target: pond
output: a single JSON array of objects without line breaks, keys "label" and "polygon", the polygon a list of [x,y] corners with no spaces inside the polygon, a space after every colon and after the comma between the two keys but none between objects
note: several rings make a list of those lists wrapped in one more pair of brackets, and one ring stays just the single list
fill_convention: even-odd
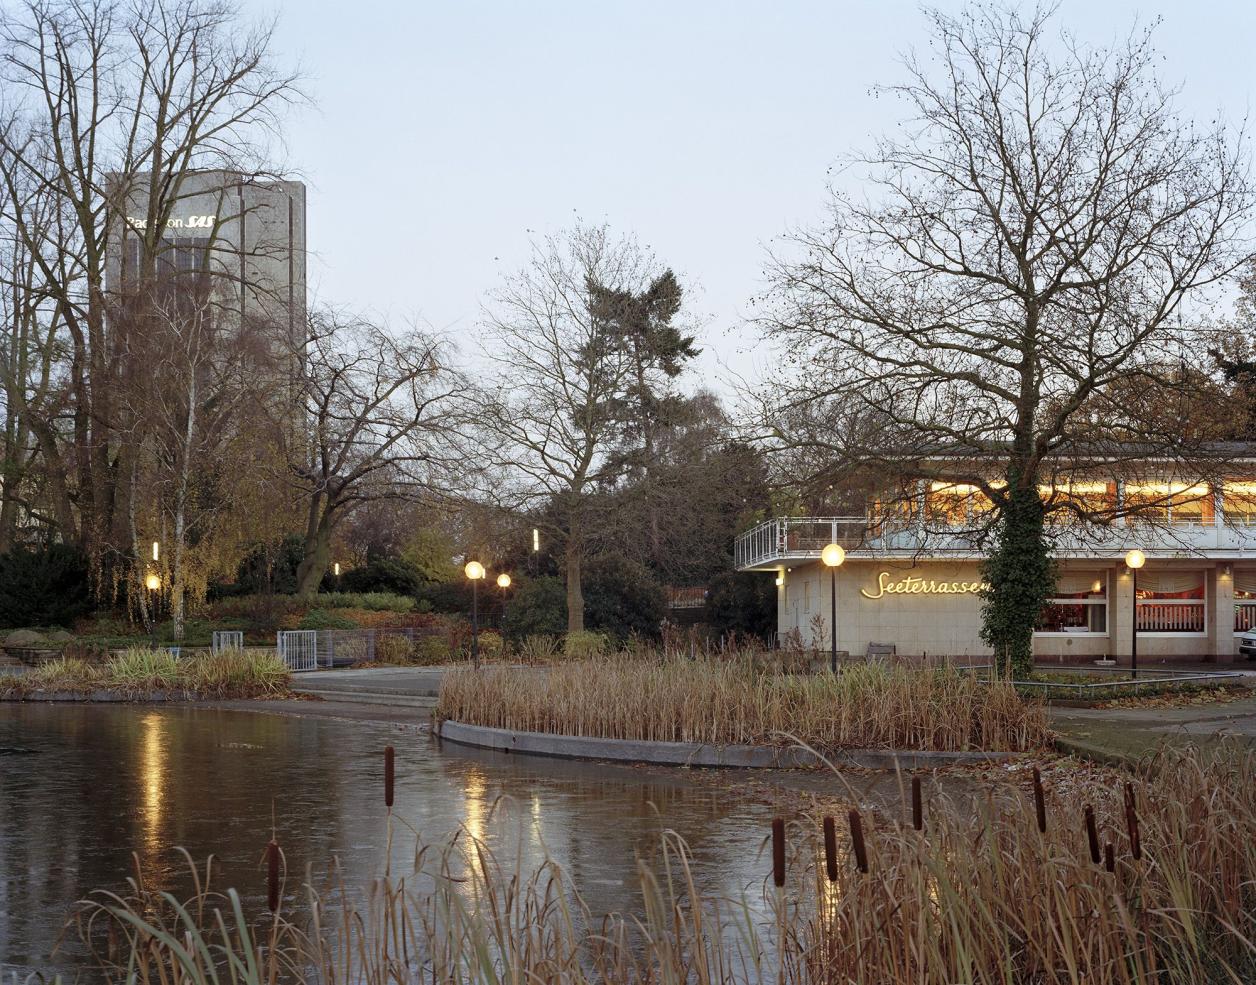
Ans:
[{"label": "pond", "polygon": [[[450,838],[460,826],[489,842],[508,864],[517,848],[529,868],[548,855],[567,868],[594,911],[608,912],[633,907],[636,859],[655,857],[663,830],[672,828],[690,843],[702,888],[714,893],[759,898],[768,864],[761,850],[779,796],[799,805],[789,787],[826,794],[838,810],[846,800],[888,805],[900,796],[894,776],[858,778],[852,790],[831,776],[807,774],[746,775],[546,760],[440,746],[424,730],[408,725],[185,706],[0,704],[0,976],[74,968],[74,952],[49,959],[71,904],[97,888],[122,889],[137,854],[147,883],[181,893],[188,887],[176,845],[200,861],[212,853],[221,863],[219,887],[236,886],[255,912],[263,905],[265,890],[261,858],[273,828],[293,873],[324,870],[338,856],[351,880],[362,883],[383,871],[386,842],[382,749],[391,743],[397,750],[396,812],[432,843]],[[393,848],[396,865],[412,859],[413,840],[398,837]],[[511,821],[490,814],[502,795],[512,799]]]}]

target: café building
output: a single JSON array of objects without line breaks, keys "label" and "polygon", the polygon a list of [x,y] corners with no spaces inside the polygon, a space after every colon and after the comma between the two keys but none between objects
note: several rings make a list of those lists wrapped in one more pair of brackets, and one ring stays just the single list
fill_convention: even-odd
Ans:
[{"label": "caf\u00e9 building", "polygon": [[[1231,663],[1238,659],[1241,635],[1256,628],[1256,482],[1233,480],[1212,487],[1161,482],[1075,482],[1069,494],[1099,497],[1132,510],[1102,525],[1074,523],[1053,530],[1059,576],[1054,597],[1042,613],[1033,641],[1039,662],[1083,663],[1106,658],[1128,664],[1136,625],[1138,661],[1201,660]],[[737,568],[775,577],[779,637],[828,649],[832,630],[832,594],[835,588],[837,649],[861,657],[874,645],[905,655],[989,657],[992,651],[980,640],[983,554],[973,530],[981,498],[976,488],[932,482],[919,490],[918,509],[887,515],[875,505],[862,517],[779,517],[762,522],[739,537],[734,548]],[[824,564],[821,551],[832,542],[845,549],[841,565]],[[1136,549],[1146,561],[1135,572],[1125,560]],[[1134,510],[1140,497],[1150,506]]]}]

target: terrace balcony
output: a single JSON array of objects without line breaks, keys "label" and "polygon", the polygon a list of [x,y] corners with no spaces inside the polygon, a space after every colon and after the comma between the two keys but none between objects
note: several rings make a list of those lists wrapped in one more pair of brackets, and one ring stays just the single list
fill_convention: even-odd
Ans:
[{"label": "terrace balcony", "polygon": [[[765,570],[817,560],[823,547],[831,542],[841,545],[852,558],[903,558],[956,560],[982,557],[984,552],[972,529],[961,523],[932,518],[925,522],[909,518],[878,521],[868,517],[781,517],[762,522],[739,536],[735,544],[735,565],[739,571]],[[1208,558],[1232,560],[1256,559],[1256,515],[1250,513],[1228,516],[1221,513],[1211,517],[1126,518],[1106,526],[1068,522],[1056,528],[1058,558],[1117,559],[1136,546],[1152,558]]]}]

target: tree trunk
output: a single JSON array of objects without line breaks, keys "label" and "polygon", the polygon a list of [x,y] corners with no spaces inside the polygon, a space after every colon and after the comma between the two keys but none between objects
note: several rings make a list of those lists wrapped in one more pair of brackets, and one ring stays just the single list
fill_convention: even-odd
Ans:
[{"label": "tree trunk", "polygon": [[582,632],[584,628],[584,604],[581,577],[582,545],[574,529],[567,540],[566,555],[566,587],[569,633]]},{"label": "tree trunk", "polygon": [[330,544],[333,525],[331,508],[320,512],[321,497],[316,497],[311,505],[311,513],[304,544],[304,554],[296,572],[297,588],[298,597],[308,598],[317,594],[320,583],[327,569],[330,558]]}]

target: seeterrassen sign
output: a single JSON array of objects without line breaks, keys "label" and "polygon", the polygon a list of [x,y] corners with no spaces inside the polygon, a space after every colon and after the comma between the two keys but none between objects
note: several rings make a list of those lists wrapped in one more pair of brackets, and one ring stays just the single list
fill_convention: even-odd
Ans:
[{"label": "seeterrassen sign", "polygon": [[909,575],[897,577],[891,571],[881,571],[878,575],[875,591],[861,587],[860,592],[866,599],[877,600],[889,595],[949,595],[976,594],[988,588],[988,583],[977,581],[944,581]]}]

